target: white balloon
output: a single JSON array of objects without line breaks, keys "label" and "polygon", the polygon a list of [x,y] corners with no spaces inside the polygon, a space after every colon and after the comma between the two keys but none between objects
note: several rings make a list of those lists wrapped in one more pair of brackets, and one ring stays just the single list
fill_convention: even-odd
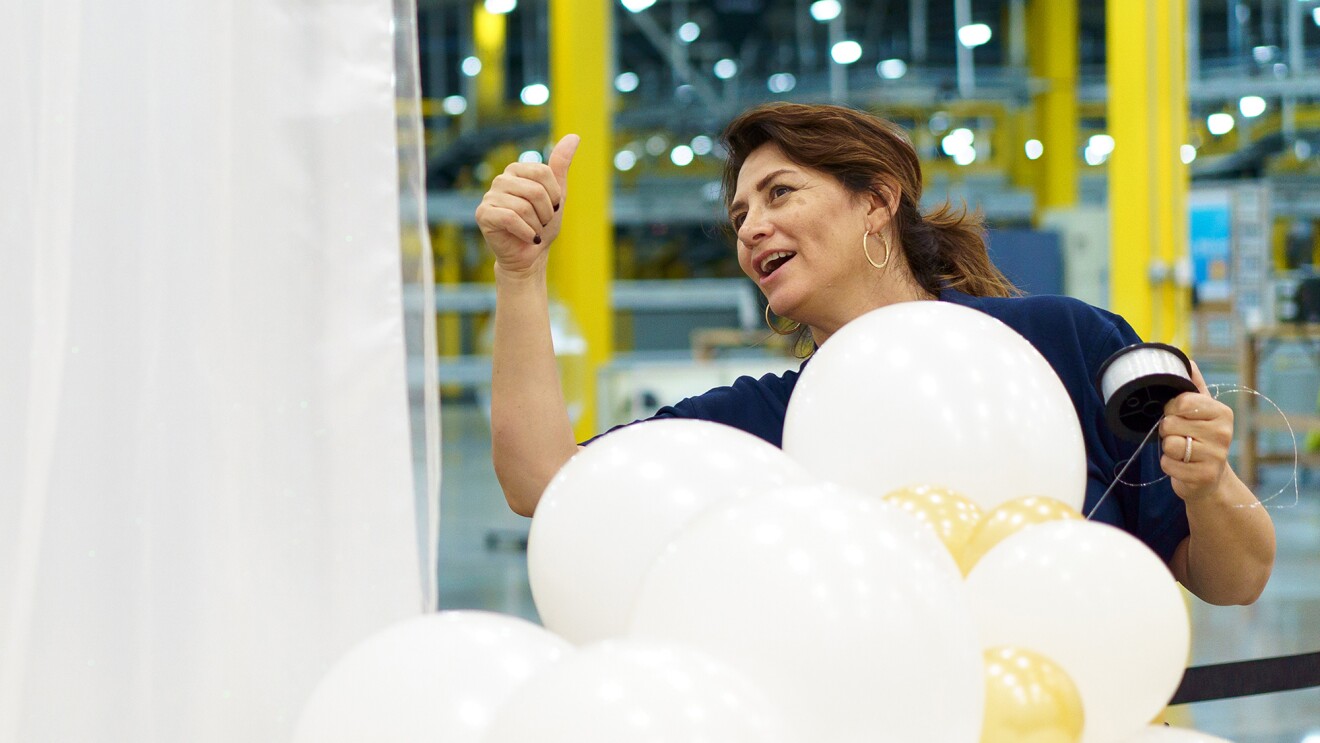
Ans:
[{"label": "white balloon", "polygon": [[1071,398],[1053,368],[1026,339],[990,315],[947,302],[923,301],[896,304],[874,310],[845,325],[820,348],[801,374],[786,412],[783,449],[823,477],[878,495],[912,484],[937,484],[964,494],[988,511],[1008,499],[1029,495],[1052,496],[1079,510],[1085,497],[1086,463],[1083,437]]},{"label": "white balloon", "polygon": [[1086,715],[1082,743],[1112,743],[1142,728],[1167,705],[1182,678],[1189,651],[1189,620],[1182,593],[1162,560],[1141,542],[1120,529],[1096,522],[1067,520],[1029,526],[992,548],[973,568],[966,581],[984,647],[1011,645],[1036,651],[1057,662],[1077,685]]},{"label": "white balloon", "polygon": [[1170,727],[1162,725],[1152,725],[1131,737],[1123,740],[1122,743],[1232,743],[1232,741],[1185,728]]},{"label": "white balloon", "polygon": [[494,715],[507,696],[536,673],[572,651],[571,645],[538,626],[518,618],[479,611],[448,611],[402,621],[362,641],[337,662],[319,684],[302,711],[294,738],[295,743],[415,743],[419,741],[443,741],[447,743],[478,743]]},{"label": "white balloon", "polygon": [[712,743],[787,743],[783,718],[771,705],[766,695],[742,674],[724,664],[687,648],[630,640],[612,640],[583,648],[571,657],[541,672],[509,698],[492,724],[483,743],[669,743],[683,741],[708,741]]},{"label": "white balloon", "polygon": [[890,740],[912,743],[973,743],[979,739],[984,700],[982,658],[958,568],[932,529],[901,510],[878,499],[826,485],[780,489],[756,499],[732,499],[709,509],[673,540],[647,576],[637,600],[631,635],[685,643],[741,669],[770,696],[789,722],[791,740],[840,742]]},{"label": "white balloon", "polygon": [[783,485],[810,482],[808,472],[779,449],[761,439],[732,427],[699,420],[661,419],[616,430],[577,454],[560,470],[542,495],[531,525],[528,548],[529,579],[535,604],[546,627],[577,644],[624,635],[633,601],[644,574],[666,543],[698,513],[725,497],[752,495]]}]

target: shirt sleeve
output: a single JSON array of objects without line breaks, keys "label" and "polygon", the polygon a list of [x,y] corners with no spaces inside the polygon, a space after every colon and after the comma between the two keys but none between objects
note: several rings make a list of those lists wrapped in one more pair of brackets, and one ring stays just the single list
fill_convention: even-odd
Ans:
[{"label": "shirt sleeve", "polygon": [[[782,375],[768,374],[758,379],[748,376],[740,377],[728,386],[718,387],[704,393],[661,408],[653,416],[626,424],[627,426],[650,420],[673,418],[704,420],[731,426],[755,435],[776,446],[781,446],[783,424],[789,396],[798,373],[789,371]],[[596,440],[598,436],[584,443],[588,444]],[[603,435],[624,426],[617,426]]]}]

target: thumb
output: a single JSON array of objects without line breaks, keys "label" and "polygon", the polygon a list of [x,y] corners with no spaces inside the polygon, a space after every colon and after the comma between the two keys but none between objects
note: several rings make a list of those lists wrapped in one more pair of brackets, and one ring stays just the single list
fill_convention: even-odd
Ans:
[{"label": "thumb", "polygon": [[1210,394],[1208,386],[1201,373],[1198,366],[1194,360],[1189,359],[1191,367],[1191,380],[1200,392],[1204,394]]},{"label": "thumb", "polygon": [[549,157],[548,164],[561,189],[566,191],[566,187],[568,171],[575,153],[580,143],[580,137],[575,134],[567,134],[554,147]]}]

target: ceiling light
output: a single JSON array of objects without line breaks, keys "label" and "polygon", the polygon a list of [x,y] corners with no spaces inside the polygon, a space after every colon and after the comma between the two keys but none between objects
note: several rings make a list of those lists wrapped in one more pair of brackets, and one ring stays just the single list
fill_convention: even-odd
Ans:
[{"label": "ceiling light", "polygon": [[892,58],[881,61],[877,66],[877,73],[881,78],[892,80],[901,78],[907,73],[907,64],[903,59]]},{"label": "ceiling light", "polygon": [[1235,124],[1235,121],[1231,114],[1221,112],[1212,114],[1207,117],[1206,123],[1208,131],[1213,135],[1219,136],[1227,133],[1233,129]]},{"label": "ceiling light", "polygon": [[619,74],[615,79],[615,87],[619,92],[628,93],[634,91],[638,87],[639,81],[638,74],[628,71]]},{"label": "ceiling light", "polygon": [[728,80],[735,76],[738,70],[738,65],[733,59],[725,58],[717,61],[713,67],[713,71],[716,77],[723,80]]},{"label": "ceiling light", "polygon": [[834,19],[841,15],[842,7],[839,0],[817,0],[811,4],[809,11],[813,19],[820,22],[826,22]]},{"label": "ceiling light", "polygon": [[462,73],[468,77],[474,77],[481,72],[482,66],[480,59],[474,56],[468,56],[461,61],[460,68]]},{"label": "ceiling light", "polygon": [[957,32],[958,38],[961,44],[970,49],[987,43],[992,37],[992,31],[988,25],[981,23],[976,23],[960,27]]},{"label": "ceiling light", "polygon": [[846,40],[835,43],[831,49],[831,57],[837,63],[843,65],[852,64],[860,59],[862,52],[862,48],[858,42],[850,40]]},{"label": "ceiling light", "polygon": [[1252,118],[1259,116],[1265,111],[1267,106],[1266,102],[1261,96],[1246,96],[1240,99],[1238,104],[1240,113],[1245,117]]},{"label": "ceiling light", "polygon": [[796,85],[796,77],[790,73],[775,73],[770,76],[767,81],[767,87],[770,92],[775,93],[783,93],[788,92],[794,89]]},{"label": "ceiling light", "polygon": [[1037,139],[1029,139],[1025,144],[1024,150],[1027,158],[1034,161],[1042,156],[1043,152],[1043,143]]},{"label": "ceiling light", "polygon": [[505,14],[509,13],[515,9],[517,5],[517,0],[485,0],[484,7],[487,12],[493,14]]},{"label": "ceiling light", "polygon": [[680,42],[685,44],[689,44],[699,38],[701,31],[700,27],[696,22],[689,21],[682,24],[677,31],[677,36]]},{"label": "ceiling light", "polygon": [[974,143],[974,134],[970,129],[964,128],[958,128],[953,130],[941,139],[941,145],[942,149],[946,155],[953,156],[958,152],[972,147]]},{"label": "ceiling light", "polygon": [[546,85],[539,83],[534,83],[523,88],[520,94],[520,98],[525,105],[532,106],[539,106],[544,104],[548,101],[549,95],[549,91]]},{"label": "ceiling light", "polygon": [[1195,160],[1197,153],[1196,148],[1190,144],[1184,144],[1180,146],[1180,159],[1183,164],[1189,164]]},{"label": "ceiling light", "polygon": [[464,113],[467,108],[467,99],[460,95],[452,95],[444,98],[441,103],[441,107],[444,112],[449,115],[458,115]]},{"label": "ceiling light", "polygon": [[946,131],[949,127],[951,122],[947,113],[942,111],[937,111],[931,117],[928,123],[929,130],[933,134],[938,135]]},{"label": "ceiling light", "polygon": [[622,5],[629,11],[633,13],[638,13],[654,5],[655,0],[621,0]]},{"label": "ceiling light", "polygon": [[694,158],[694,154],[692,148],[687,145],[678,145],[671,150],[670,157],[671,161],[676,165],[680,167],[686,166],[692,162]]}]

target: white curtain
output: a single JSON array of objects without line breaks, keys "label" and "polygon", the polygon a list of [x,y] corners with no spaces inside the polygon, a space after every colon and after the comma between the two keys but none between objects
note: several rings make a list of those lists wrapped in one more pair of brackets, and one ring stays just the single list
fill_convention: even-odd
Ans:
[{"label": "white curtain", "polygon": [[232,2],[0,0],[0,743],[275,741],[288,739],[301,704],[332,661],[365,635],[425,607],[417,534],[410,434],[401,294],[398,151],[396,147],[394,9],[390,0],[236,0]]},{"label": "white curtain", "polygon": [[404,307],[417,511],[418,557],[426,606],[438,609],[438,550],[441,468],[440,398],[438,376],[438,351],[434,288],[435,272],[426,204],[426,152],[423,123],[417,9],[415,0],[393,0],[395,19],[395,86],[398,117],[398,155],[399,211],[403,257]]}]

